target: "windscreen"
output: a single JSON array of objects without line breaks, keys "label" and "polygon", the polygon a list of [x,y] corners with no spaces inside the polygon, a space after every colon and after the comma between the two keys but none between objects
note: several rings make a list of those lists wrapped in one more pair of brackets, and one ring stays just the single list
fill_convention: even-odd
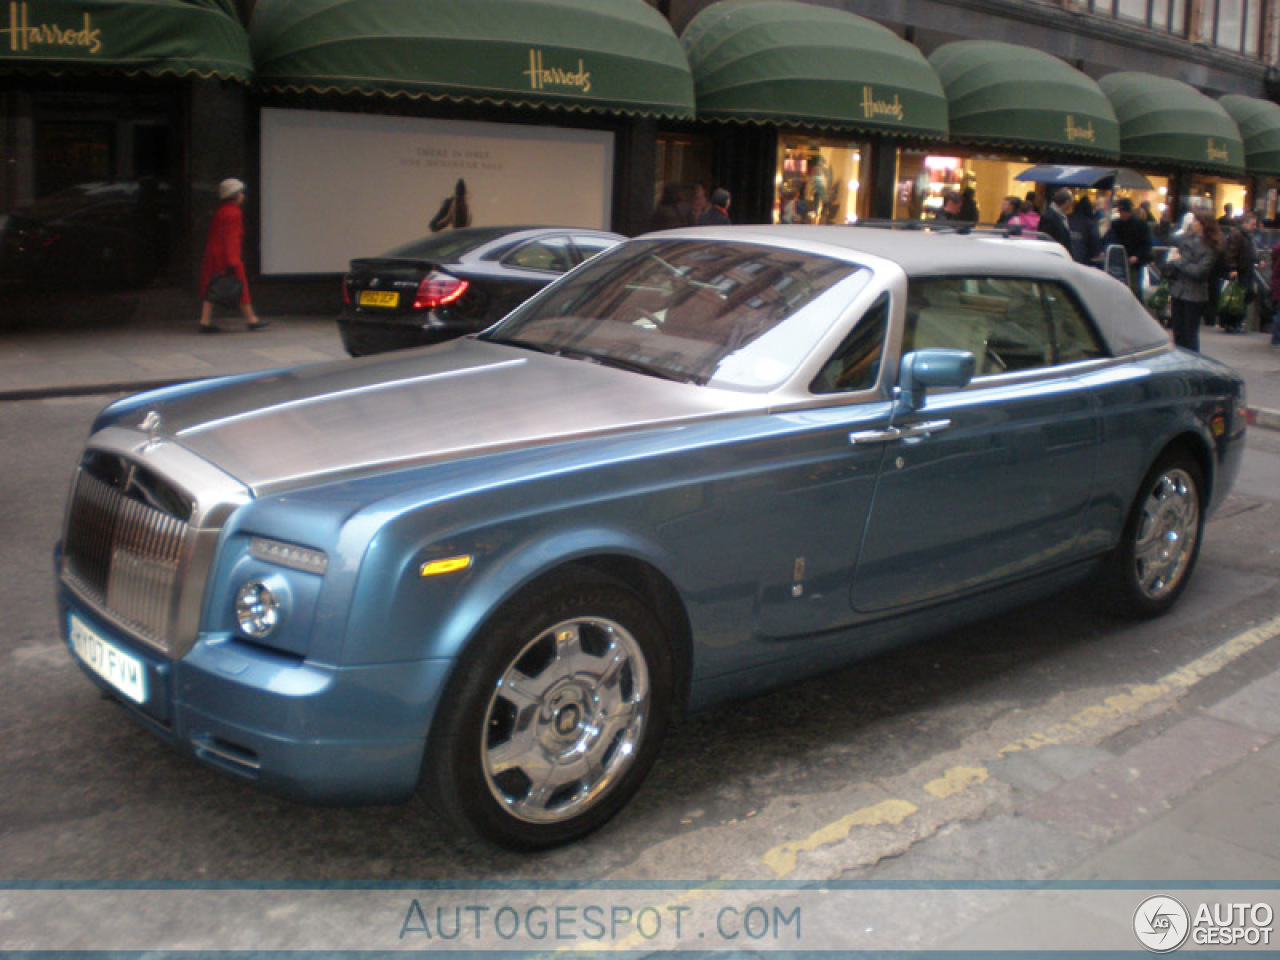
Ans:
[{"label": "windscreen", "polygon": [[632,241],[602,255],[515,312],[483,338],[530,349],[622,367],[666,379],[743,390],[766,390],[790,377],[870,278],[870,271],[850,262],[794,250],[722,240],[673,239]]}]

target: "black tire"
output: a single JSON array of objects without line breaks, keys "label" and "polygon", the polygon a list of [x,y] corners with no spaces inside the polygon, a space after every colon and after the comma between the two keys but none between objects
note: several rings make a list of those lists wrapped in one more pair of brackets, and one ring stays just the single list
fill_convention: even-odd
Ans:
[{"label": "black tire", "polygon": [[1205,487],[1203,473],[1198,463],[1187,453],[1175,451],[1163,456],[1145,477],[1133,504],[1120,542],[1113,553],[1106,572],[1115,611],[1125,616],[1149,618],[1161,615],[1173,606],[1187,586],[1198,558],[1205,520]]},{"label": "black tire", "polygon": [[500,611],[464,653],[438,709],[430,734],[425,774],[429,802],[451,822],[504,847],[525,851],[547,849],[574,841],[601,827],[634,795],[655,760],[670,717],[673,687],[672,654],[660,621],[637,595],[619,583],[583,572],[543,580],[518,595]]}]

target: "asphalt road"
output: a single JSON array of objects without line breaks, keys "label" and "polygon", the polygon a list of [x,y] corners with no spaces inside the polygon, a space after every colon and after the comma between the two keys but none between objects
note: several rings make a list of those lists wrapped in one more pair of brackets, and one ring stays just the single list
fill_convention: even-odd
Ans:
[{"label": "asphalt road", "polygon": [[[93,413],[108,397],[0,403],[0,442],[5,464],[0,491],[0,683],[0,879],[8,881],[481,881],[686,882],[717,878],[814,883],[832,879],[902,877],[923,880],[990,873],[1032,879],[1082,853],[1057,836],[1054,850],[1018,831],[994,831],[983,865],[929,856],[929,849],[956,823],[996,822],[1037,787],[1021,755],[1031,742],[1060,767],[1059,777],[1140,741],[1277,666],[1279,641],[1243,647],[1234,639],[1276,619],[1280,597],[1280,434],[1254,431],[1238,491],[1210,525],[1195,582],[1173,615],[1140,625],[1107,619],[1080,590],[976,627],[956,631],[807,683],[690,718],[676,727],[652,776],[635,802],[604,831],[570,849],[527,858],[452,835],[420,804],[355,810],[306,807],[262,795],[173,751],[136,726],[82,677],[55,636],[50,560],[71,469]],[[1190,665],[1200,665],[1191,683],[1173,682]]]}]

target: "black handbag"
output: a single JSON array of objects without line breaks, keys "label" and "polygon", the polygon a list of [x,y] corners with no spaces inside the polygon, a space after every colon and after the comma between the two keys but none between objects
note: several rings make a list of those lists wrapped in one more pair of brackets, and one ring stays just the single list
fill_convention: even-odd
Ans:
[{"label": "black handbag", "polygon": [[239,307],[244,286],[238,276],[230,273],[218,274],[211,279],[205,290],[204,299],[216,305],[227,307]]}]

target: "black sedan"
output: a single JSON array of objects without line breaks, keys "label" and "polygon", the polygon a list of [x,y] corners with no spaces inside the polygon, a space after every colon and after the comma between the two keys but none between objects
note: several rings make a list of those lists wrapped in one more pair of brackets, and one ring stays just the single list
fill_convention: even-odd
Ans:
[{"label": "black sedan", "polygon": [[338,322],[344,346],[350,355],[357,356],[434,343],[487,328],[560,275],[625,239],[605,231],[560,227],[503,227],[466,228],[438,233],[395,248],[378,257],[352,260],[343,282],[343,311]]}]

